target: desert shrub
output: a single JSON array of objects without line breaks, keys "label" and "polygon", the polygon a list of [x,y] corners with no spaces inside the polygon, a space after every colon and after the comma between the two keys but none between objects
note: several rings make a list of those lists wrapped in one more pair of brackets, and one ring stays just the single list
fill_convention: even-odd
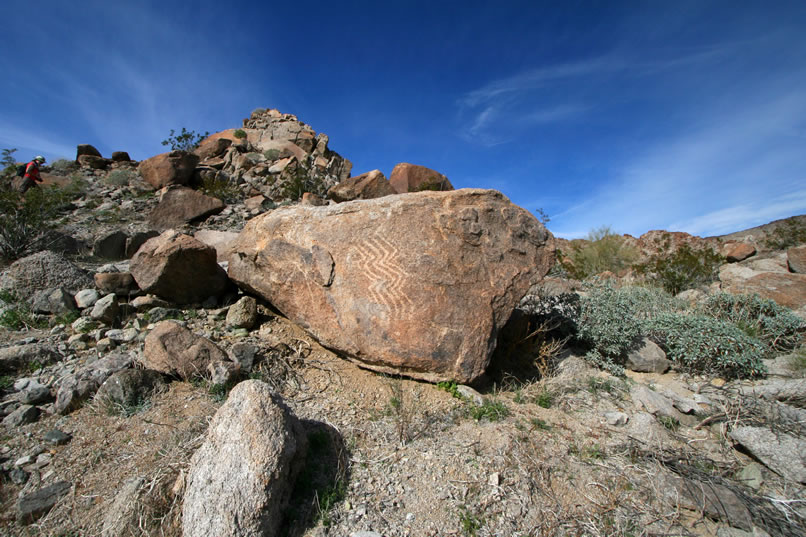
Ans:
[{"label": "desert shrub", "polygon": [[76,161],[64,159],[60,159],[53,162],[50,166],[51,170],[56,174],[66,176],[73,172],[77,171],[80,167]]},{"label": "desert shrub", "polygon": [[764,241],[765,246],[772,249],[780,250],[806,243],[806,224],[793,220],[788,220],[775,227],[773,231],[768,234]]},{"label": "desert shrub", "polygon": [[638,253],[636,249],[628,244],[622,236],[615,234],[609,227],[605,226],[590,232],[587,238],[588,242],[581,245],[574,245],[565,265],[566,269],[573,278],[580,279],[585,279],[606,271],[617,272],[631,266],[638,259]]},{"label": "desert shrub", "polygon": [[283,196],[287,199],[296,201],[300,199],[305,192],[309,192],[321,196],[325,196],[326,189],[322,180],[311,176],[305,168],[297,168],[293,175],[287,180],[283,186]]},{"label": "desert shrub", "polygon": [[239,139],[241,139],[246,138],[247,134],[246,133],[243,129],[236,129],[233,134],[233,136]]},{"label": "desert shrub", "polygon": [[189,131],[183,127],[181,132],[177,135],[173,129],[171,129],[168,139],[161,141],[162,145],[170,146],[172,150],[192,151],[198,147],[202,140],[209,136],[209,132],[205,132],[204,134],[198,134],[194,131]]},{"label": "desert shrub", "polygon": [[702,373],[708,373],[740,378],[762,375],[766,370],[763,361],[765,346],[761,341],[748,335],[732,323],[700,314],[687,314],[679,312],[665,312],[656,316],[647,323],[647,328],[650,335],[666,352],[668,357],[676,363],[680,369]]},{"label": "desert shrub", "polygon": [[124,169],[118,169],[111,172],[104,177],[104,182],[113,186],[127,186],[137,175],[135,171]]},{"label": "desert shrub", "polygon": [[269,161],[274,161],[278,159],[280,155],[280,150],[276,149],[269,149],[265,151],[264,150],[263,156]]},{"label": "desert shrub", "polygon": [[603,284],[595,283],[591,288],[588,294],[581,299],[578,326],[577,341],[589,349],[585,359],[615,374],[623,374],[622,362],[627,353],[632,349],[646,333],[646,323],[666,311],[680,308],[680,304],[660,289],[630,286],[617,289],[608,283]]},{"label": "desert shrub", "polygon": [[260,107],[253,110],[250,115],[251,118],[261,115],[266,112],[266,108],[260,108]]},{"label": "desert shrub", "polygon": [[202,184],[198,189],[206,195],[217,198],[226,203],[233,203],[239,200],[243,197],[241,192],[236,185],[230,182],[225,179],[221,179],[217,177],[208,177],[203,180]]},{"label": "desert shrub", "polygon": [[711,248],[695,249],[684,243],[671,254],[659,253],[654,255],[646,262],[635,266],[638,273],[645,275],[650,282],[661,287],[671,294],[674,295],[684,290],[706,285],[716,280],[718,276],[718,270],[725,260]]},{"label": "desert shrub", "polygon": [[54,219],[69,198],[68,194],[64,190],[54,187],[36,187],[23,194],[9,188],[0,188],[0,256],[8,260],[14,260],[34,252],[41,248],[41,240],[43,235],[51,226]]},{"label": "desert shrub", "polygon": [[11,180],[16,173],[16,167],[17,165],[16,160],[12,155],[18,150],[15,148],[5,148],[0,153],[0,177],[5,180]]},{"label": "desert shrub", "polygon": [[709,296],[700,306],[701,312],[717,319],[731,322],[743,330],[746,334],[761,340],[766,346],[769,352],[793,350],[802,340],[801,333],[806,327],[806,323],[787,308],[779,305],[772,300],[763,298],[757,295],[733,295],[728,293],[720,292]]}]

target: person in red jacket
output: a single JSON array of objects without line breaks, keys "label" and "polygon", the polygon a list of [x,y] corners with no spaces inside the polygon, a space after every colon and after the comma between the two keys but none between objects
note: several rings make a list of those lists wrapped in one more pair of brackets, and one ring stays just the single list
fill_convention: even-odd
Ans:
[{"label": "person in red jacket", "polygon": [[20,186],[20,190],[23,194],[29,189],[42,181],[40,174],[39,167],[47,160],[42,156],[36,156],[32,161],[27,164],[23,180]]}]

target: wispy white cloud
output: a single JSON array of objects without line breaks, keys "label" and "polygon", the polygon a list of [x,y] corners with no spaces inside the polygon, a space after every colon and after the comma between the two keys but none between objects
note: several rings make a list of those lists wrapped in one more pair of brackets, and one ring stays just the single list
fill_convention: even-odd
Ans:
[{"label": "wispy white cloud", "polygon": [[50,160],[62,158],[70,159],[75,158],[76,147],[59,139],[55,139],[43,133],[41,128],[36,126],[21,128],[2,122],[0,126],[0,147],[11,149],[15,148],[19,150],[12,155],[19,160],[26,160],[31,158],[36,154],[43,154]]}]

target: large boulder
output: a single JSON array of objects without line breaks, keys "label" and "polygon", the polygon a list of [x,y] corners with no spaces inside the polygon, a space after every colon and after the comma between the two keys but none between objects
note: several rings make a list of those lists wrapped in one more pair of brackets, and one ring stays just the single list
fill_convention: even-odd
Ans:
[{"label": "large boulder", "polygon": [[214,214],[220,213],[225,207],[224,202],[217,198],[206,195],[189,188],[180,187],[171,189],[164,193],[159,203],[150,214],[148,220],[150,226],[160,231],[181,226],[192,221],[202,219]]},{"label": "large boulder", "polygon": [[[757,294],[764,298],[772,299],[779,304],[795,310],[806,308],[806,274],[799,274],[779,272],[752,272],[739,274],[721,270],[720,277],[722,284],[722,289],[733,294]],[[746,279],[741,276],[748,276]]]},{"label": "large boulder", "polygon": [[787,257],[787,264],[790,271],[794,273],[802,274],[806,274],[806,246],[800,246],[798,247],[793,247],[788,249],[786,253]]},{"label": "large boulder", "polygon": [[248,380],[239,384],[231,391],[225,404],[220,408],[211,421],[206,440],[191,459],[183,508],[183,533],[184,537],[256,536],[272,537],[278,534],[283,515],[291,495],[295,476],[305,455],[306,443],[301,423],[267,384],[256,380]]},{"label": "large boulder", "polygon": [[203,160],[204,160],[221,156],[232,144],[232,140],[227,138],[221,137],[213,138],[207,137],[193,152]]},{"label": "large boulder", "polygon": [[250,294],[262,296],[325,345],[369,368],[382,372],[399,373],[431,381],[454,380],[467,384],[484,373],[496,344],[497,333],[531,285],[540,280],[554,263],[553,236],[527,211],[514,205],[498,191],[467,189],[448,192],[431,192],[350,202],[326,207],[298,206],[275,211],[251,220],[239,236],[229,263],[229,276]]},{"label": "large boulder", "polygon": [[159,236],[149,240],[139,249],[130,261],[130,272],[139,286],[144,292],[156,295],[171,302],[182,304],[201,302],[210,297],[222,294],[228,286],[227,275],[217,263],[215,249],[200,242],[190,236],[181,234],[173,230],[167,230]]},{"label": "large boulder", "polygon": [[139,165],[138,169],[144,180],[157,190],[169,185],[183,185],[187,184],[200,160],[197,154],[177,150],[161,154],[142,161]]},{"label": "large boulder", "polygon": [[395,166],[389,178],[389,183],[397,193],[417,192],[424,190],[446,191],[453,190],[453,186],[446,176],[426,167],[407,163],[400,163]]},{"label": "large boulder", "polygon": [[82,289],[92,286],[92,278],[88,273],[75,265],[62,255],[49,251],[43,251],[18,260],[10,265],[0,276],[0,290],[10,291],[19,299],[30,299],[36,292],[59,287],[63,288],[70,292],[75,293]]},{"label": "large boulder", "polygon": [[210,229],[203,229],[195,232],[193,237],[203,243],[214,248],[219,261],[226,261],[232,252],[231,247],[238,236],[238,232],[212,230]]},{"label": "large boulder", "polygon": [[330,188],[327,196],[337,202],[342,202],[360,199],[372,199],[397,194],[395,190],[386,179],[382,172],[378,170],[374,170],[364,174],[344,180]]},{"label": "large boulder", "polygon": [[76,159],[77,161],[81,156],[88,155],[86,156],[102,157],[102,155],[97,148],[90,144],[78,144],[77,147]]},{"label": "large boulder", "polygon": [[186,380],[205,375],[208,367],[212,363],[229,361],[228,354],[211,341],[190,331],[174,321],[161,321],[148,334],[145,340],[142,360],[145,367],[165,374],[179,377]]}]

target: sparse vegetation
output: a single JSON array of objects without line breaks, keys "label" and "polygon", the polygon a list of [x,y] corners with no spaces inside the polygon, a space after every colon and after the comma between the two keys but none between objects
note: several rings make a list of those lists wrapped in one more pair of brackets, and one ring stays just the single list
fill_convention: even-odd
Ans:
[{"label": "sparse vegetation", "polygon": [[638,251],[626,242],[625,238],[615,233],[609,227],[605,226],[591,231],[583,243],[573,244],[571,254],[564,260],[564,267],[573,278],[583,280],[606,271],[616,273],[631,266],[638,258]]},{"label": "sparse vegetation", "polygon": [[794,219],[790,219],[778,225],[768,234],[764,240],[764,245],[769,248],[775,250],[783,250],[788,248],[806,243],[806,224]]},{"label": "sparse vegetation", "polygon": [[243,195],[236,185],[225,179],[222,179],[217,176],[204,178],[202,184],[199,188],[199,191],[209,196],[217,198],[226,203],[233,203],[243,198]]},{"label": "sparse vegetation", "polygon": [[499,399],[494,397],[492,398],[486,398],[481,406],[471,406],[468,411],[470,416],[477,421],[486,420],[492,422],[498,421],[509,416],[510,412],[508,407]]},{"label": "sparse vegetation", "polygon": [[653,284],[664,289],[670,294],[675,295],[684,290],[695,288],[709,284],[717,279],[719,267],[724,263],[724,258],[710,248],[695,249],[684,243],[671,254],[665,253],[670,246],[667,238],[667,243],[661,246],[661,252],[650,257],[648,261],[635,266],[637,272],[643,275]]},{"label": "sparse vegetation", "polygon": [[239,139],[243,139],[247,137],[247,136],[246,132],[242,129],[236,129],[233,134],[233,136]]},{"label": "sparse vegetation", "polygon": [[43,233],[51,228],[55,218],[63,208],[70,196],[67,191],[54,187],[36,187],[23,194],[9,188],[0,188],[0,256],[11,261],[35,252],[42,247],[41,242]]},{"label": "sparse vegetation", "polygon": [[112,171],[105,176],[104,182],[109,185],[119,187],[128,185],[135,179],[137,175],[134,171],[126,169],[118,169]]},{"label": "sparse vegetation", "polygon": [[194,131],[189,131],[183,127],[180,133],[176,135],[175,130],[171,129],[168,139],[161,141],[162,145],[170,146],[171,150],[192,151],[197,148],[200,144],[210,133],[198,134]]},{"label": "sparse vegetation", "polygon": [[273,161],[277,160],[280,156],[280,150],[276,149],[269,149],[263,152],[263,154],[267,161]]}]

